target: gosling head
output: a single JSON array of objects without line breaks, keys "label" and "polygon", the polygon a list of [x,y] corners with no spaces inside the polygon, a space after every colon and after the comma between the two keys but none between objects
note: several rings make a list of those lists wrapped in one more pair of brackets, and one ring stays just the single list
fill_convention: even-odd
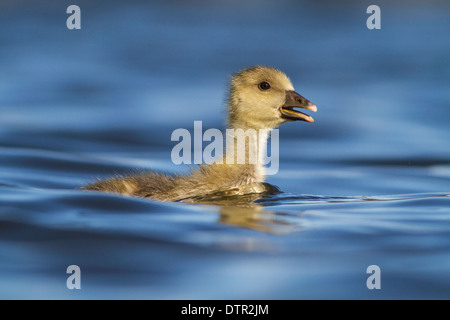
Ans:
[{"label": "gosling head", "polygon": [[318,107],[299,94],[295,92],[292,84],[288,77],[281,71],[270,67],[262,66],[255,66],[239,72],[233,76],[230,85],[229,108],[229,126],[236,129],[272,129],[288,121],[295,121],[300,120],[308,122],[314,122],[312,117],[296,110],[293,108],[301,108],[316,112]]}]

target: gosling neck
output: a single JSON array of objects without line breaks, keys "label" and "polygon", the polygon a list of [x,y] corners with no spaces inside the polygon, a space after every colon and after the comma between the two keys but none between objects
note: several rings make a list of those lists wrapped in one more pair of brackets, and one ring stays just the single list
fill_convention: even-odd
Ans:
[{"label": "gosling neck", "polygon": [[264,161],[266,154],[268,137],[271,129],[256,129],[249,127],[240,127],[234,124],[230,124],[230,128],[226,130],[226,147],[224,160],[227,165],[232,165],[241,169],[242,173],[252,182],[263,182],[266,174],[264,165]]}]

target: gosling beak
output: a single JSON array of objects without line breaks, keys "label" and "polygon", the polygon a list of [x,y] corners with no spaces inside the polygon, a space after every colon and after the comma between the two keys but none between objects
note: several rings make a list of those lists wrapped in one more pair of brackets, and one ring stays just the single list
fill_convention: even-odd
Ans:
[{"label": "gosling beak", "polygon": [[317,111],[317,107],[312,103],[302,96],[294,91],[286,91],[286,99],[284,104],[279,109],[283,118],[293,121],[300,120],[308,122],[314,122],[314,119],[310,116],[301,112],[293,109],[296,108],[301,108],[309,110],[315,112]]}]

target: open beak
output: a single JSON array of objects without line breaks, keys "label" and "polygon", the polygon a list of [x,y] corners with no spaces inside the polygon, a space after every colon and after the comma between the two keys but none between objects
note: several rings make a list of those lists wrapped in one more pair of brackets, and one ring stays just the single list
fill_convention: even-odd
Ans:
[{"label": "open beak", "polygon": [[300,120],[308,122],[314,122],[314,119],[310,116],[294,109],[295,108],[300,108],[309,110],[315,112],[317,111],[317,107],[312,103],[302,96],[294,91],[286,91],[286,99],[284,104],[279,109],[281,113],[283,118],[293,121]]}]

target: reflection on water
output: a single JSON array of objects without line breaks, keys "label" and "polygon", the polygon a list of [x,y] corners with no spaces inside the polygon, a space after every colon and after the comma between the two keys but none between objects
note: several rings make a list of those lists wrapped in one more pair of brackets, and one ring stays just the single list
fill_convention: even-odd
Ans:
[{"label": "reflection on water", "polygon": [[256,206],[246,208],[240,207],[222,207],[219,212],[220,216],[219,223],[222,223],[238,227],[248,228],[261,231],[277,234],[284,234],[298,231],[298,225],[297,228],[294,224],[287,221],[283,221],[276,212],[264,211],[262,206]]},{"label": "reflection on water", "polygon": [[227,192],[219,192],[206,197],[197,197],[184,200],[184,202],[218,206],[220,218],[217,222],[241,228],[247,228],[260,231],[277,234],[285,234],[295,232],[299,230],[298,226],[291,222],[282,220],[283,214],[264,210],[264,206],[257,203],[258,200],[276,195],[281,193],[279,189],[275,186],[265,183],[266,191],[263,193],[257,193],[238,196],[228,196],[223,193]]},{"label": "reflection on water", "polygon": [[[450,290],[450,216],[449,80],[450,73],[449,2],[441,1],[407,4],[402,1],[382,2],[382,30],[370,31],[366,28],[366,7],[359,0],[342,3],[298,1],[232,3],[224,0],[210,3],[190,2],[134,1],[130,3],[78,0],[82,13],[82,30],[69,32],[65,25],[67,3],[44,1],[3,1],[0,5],[0,263],[0,298],[136,298],[169,299],[431,298],[448,299]],[[178,128],[191,128],[195,120],[203,120],[204,129],[223,127],[225,89],[230,73],[257,63],[284,69],[297,89],[320,107],[313,125],[287,124],[280,128],[280,172],[268,178],[269,190],[265,194],[234,197],[218,194],[183,202],[169,203],[118,195],[82,191],[78,188],[95,180],[146,168],[174,174],[189,171],[170,162],[171,132]],[[75,264],[82,270],[82,290],[76,292],[66,289],[66,267]],[[367,266],[375,264],[382,269],[382,290],[367,290]]]}]

